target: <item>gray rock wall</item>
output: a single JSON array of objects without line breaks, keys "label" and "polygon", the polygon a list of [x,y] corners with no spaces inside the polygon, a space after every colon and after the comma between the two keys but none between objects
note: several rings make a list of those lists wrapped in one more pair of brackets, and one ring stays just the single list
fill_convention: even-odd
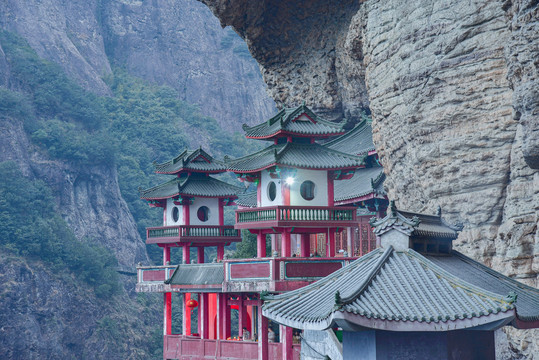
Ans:
[{"label": "gray rock wall", "polygon": [[[223,24],[232,25],[247,42],[264,71],[264,77],[276,101],[290,105],[306,99],[308,104],[322,106],[331,118],[342,118],[347,111],[369,106],[373,119],[374,141],[387,174],[386,186],[399,207],[414,211],[433,212],[439,204],[448,219],[462,221],[466,226],[458,240],[457,249],[508,275],[533,286],[539,286],[539,173],[537,167],[539,111],[537,89],[539,26],[537,1],[445,1],[433,0],[393,1],[368,0],[358,3],[343,2],[328,9],[316,1],[303,8],[291,1],[263,1],[263,14],[255,17],[256,9],[245,1],[200,0],[210,7]],[[533,358],[539,351],[537,331],[518,332],[508,329],[512,334],[509,344],[510,350]],[[335,72],[319,65],[321,58],[334,65]],[[291,52],[291,35],[296,37],[293,44],[302,51]],[[323,78],[322,86],[312,79]],[[291,61],[287,56],[302,54]]]}]

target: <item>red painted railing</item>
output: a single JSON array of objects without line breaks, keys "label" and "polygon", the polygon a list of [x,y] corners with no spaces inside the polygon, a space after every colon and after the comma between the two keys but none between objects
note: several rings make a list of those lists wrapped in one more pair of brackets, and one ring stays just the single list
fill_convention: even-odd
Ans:
[{"label": "red painted railing", "polygon": [[236,210],[236,223],[258,222],[271,221],[356,221],[356,207],[319,207],[297,206],[275,206],[273,207],[268,207],[241,209]]},{"label": "red painted railing", "polygon": [[[258,359],[258,343],[253,341],[234,341],[203,339],[180,335],[166,335],[164,338],[164,359],[226,359],[230,360],[251,359]],[[282,343],[268,343],[268,359],[282,360]],[[296,344],[293,347],[293,360],[299,360],[300,356],[300,345]]]},{"label": "red painted railing", "polygon": [[147,228],[147,238],[148,240],[156,238],[169,238],[192,237],[227,238],[237,238],[242,236],[239,230],[234,229],[234,226],[189,226],[183,225],[181,226],[167,226]]}]

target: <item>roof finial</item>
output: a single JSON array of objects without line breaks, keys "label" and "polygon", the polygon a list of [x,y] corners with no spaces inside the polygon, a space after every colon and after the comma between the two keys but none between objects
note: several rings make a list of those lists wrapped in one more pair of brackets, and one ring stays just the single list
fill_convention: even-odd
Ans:
[{"label": "roof finial", "polygon": [[395,200],[391,200],[390,203],[390,207],[391,213],[393,217],[397,216],[397,208],[395,202]]},{"label": "roof finial", "polygon": [[303,106],[305,107],[306,106],[306,102],[304,99],[302,105]]},{"label": "roof finial", "polygon": [[437,210],[437,216],[441,218],[442,214],[442,209],[440,205],[438,205]]}]

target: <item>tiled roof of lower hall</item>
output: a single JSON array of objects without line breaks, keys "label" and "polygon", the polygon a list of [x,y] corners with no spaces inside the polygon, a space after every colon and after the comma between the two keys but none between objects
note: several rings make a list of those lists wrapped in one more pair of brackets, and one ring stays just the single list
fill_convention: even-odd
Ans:
[{"label": "tiled roof of lower hall", "polygon": [[251,172],[257,172],[273,166],[280,166],[301,168],[308,169],[332,169],[355,168],[363,165],[364,158],[330,149],[318,144],[301,144],[288,142],[284,144],[279,144],[270,146],[256,153],[237,159],[232,159],[224,158],[229,171],[250,173]]},{"label": "tiled roof of lower hall", "polygon": [[[406,331],[455,330],[489,324],[499,327],[513,320],[519,304],[514,302],[504,293],[495,293],[455,276],[433,261],[410,249],[399,253],[391,247],[387,249],[377,249],[353,262],[347,266],[314,283],[302,288],[279,295],[266,297],[263,307],[263,315],[284,325],[300,329],[323,330],[335,325],[343,327]],[[497,282],[494,277],[487,281]]]},{"label": "tiled roof of lower hall", "polygon": [[346,133],[324,144],[326,146],[332,149],[351,154],[366,154],[370,151],[374,151],[375,149],[372,138],[372,127],[370,121],[364,120]]},{"label": "tiled roof of lower hall", "polygon": [[250,127],[244,124],[243,128],[246,133],[246,137],[250,138],[269,139],[280,133],[303,136],[324,137],[333,135],[339,135],[343,133],[343,124],[334,123],[323,119],[317,115],[304,104],[294,108],[283,108],[274,116],[270,119],[260,124]]},{"label": "tiled roof of lower hall", "polygon": [[361,168],[356,170],[352,178],[345,180],[336,180],[334,183],[334,201],[340,205],[350,202],[370,194],[383,198],[386,194],[383,188],[383,185],[385,178],[382,167],[373,167],[371,168]]},{"label": "tiled roof of lower hall", "polygon": [[217,197],[230,197],[235,196],[243,191],[243,188],[232,185],[209,176],[201,176],[193,174],[188,176],[177,177],[167,182],[145,190],[140,190],[140,198],[147,200],[154,200],[171,198],[179,195],[186,196]]},{"label": "tiled roof of lower hall", "polygon": [[222,263],[210,263],[206,264],[186,264],[178,265],[171,277],[165,283],[176,285],[221,285],[224,280],[224,267]]},{"label": "tiled roof of lower hall", "polygon": [[175,174],[183,171],[204,172],[218,173],[226,171],[226,167],[222,161],[216,160],[206,152],[200,148],[196,150],[185,150],[173,159],[160,164],[154,164],[157,173],[166,174]]},{"label": "tiled roof of lower hall", "polygon": [[236,200],[236,204],[240,206],[246,207],[253,208],[257,206],[257,192],[253,191],[249,192],[248,192],[241,194],[238,195],[238,199]]}]

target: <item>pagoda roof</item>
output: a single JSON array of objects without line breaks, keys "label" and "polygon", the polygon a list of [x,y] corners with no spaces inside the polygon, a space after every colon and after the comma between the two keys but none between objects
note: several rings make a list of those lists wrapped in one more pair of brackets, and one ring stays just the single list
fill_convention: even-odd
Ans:
[{"label": "pagoda roof", "polygon": [[193,172],[216,173],[227,171],[223,162],[216,160],[201,148],[194,150],[185,150],[173,159],[160,164],[154,163],[156,173],[163,174],[175,174],[183,172]]},{"label": "pagoda roof", "polygon": [[334,200],[337,205],[342,205],[359,201],[367,196],[372,195],[372,197],[385,198],[386,193],[383,187],[385,176],[382,167],[373,167],[371,168],[361,168],[356,170],[352,178],[345,180],[340,180],[334,181]]},{"label": "pagoda roof", "polygon": [[346,133],[324,144],[329,148],[343,152],[358,155],[367,154],[372,151],[375,151],[375,147],[372,138],[372,127],[370,121],[364,120],[358,124],[352,129]]},{"label": "pagoda roof", "polygon": [[284,144],[278,144],[270,146],[256,153],[237,159],[229,159],[225,158],[228,170],[233,172],[246,173],[257,172],[275,166],[280,166],[310,169],[343,169],[356,168],[362,166],[364,158],[329,149],[319,144],[301,144],[288,142]]},{"label": "pagoda roof", "polygon": [[[461,277],[447,270],[437,262],[410,249],[398,253],[390,245],[386,250],[379,248],[353,262],[347,266],[308,286],[279,295],[266,297],[263,307],[264,316],[290,327],[313,330],[322,330],[336,325],[348,330],[357,330],[366,328],[397,331],[447,331],[482,326],[486,329],[495,329],[517,319],[521,309],[529,317],[539,315],[539,291],[521,284],[515,285],[514,281],[492,270],[475,266],[474,275]],[[454,252],[449,256],[464,263],[472,261],[461,254]],[[480,286],[468,281],[469,276],[481,279],[485,283]],[[511,283],[512,287],[503,287],[498,283]]]},{"label": "pagoda roof", "polygon": [[248,192],[241,194],[238,195],[238,199],[236,200],[236,204],[239,206],[253,208],[257,207],[257,192],[253,191],[249,192]]},{"label": "pagoda roof", "polygon": [[430,215],[408,212],[397,210],[394,201],[391,201],[386,217],[379,219],[372,219],[371,224],[374,233],[379,236],[390,230],[395,228],[411,237],[418,236],[436,238],[442,238],[450,240],[455,240],[458,236],[458,231],[462,230],[462,226],[449,224],[442,218],[440,209],[438,215]]},{"label": "pagoda roof", "polygon": [[258,125],[250,127],[244,124],[243,129],[246,133],[246,138],[263,139],[271,139],[279,135],[293,135],[305,137],[325,138],[326,137],[339,135],[344,133],[343,124],[334,123],[323,119],[317,115],[304,104],[294,108],[283,108],[274,116],[270,119]]},{"label": "pagoda roof", "polygon": [[186,176],[178,177],[164,183],[145,190],[140,190],[140,198],[147,200],[154,200],[165,199],[180,196],[217,197],[234,197],[244,189],[235,186],[208,176],[203,176],[191,174]]}]

